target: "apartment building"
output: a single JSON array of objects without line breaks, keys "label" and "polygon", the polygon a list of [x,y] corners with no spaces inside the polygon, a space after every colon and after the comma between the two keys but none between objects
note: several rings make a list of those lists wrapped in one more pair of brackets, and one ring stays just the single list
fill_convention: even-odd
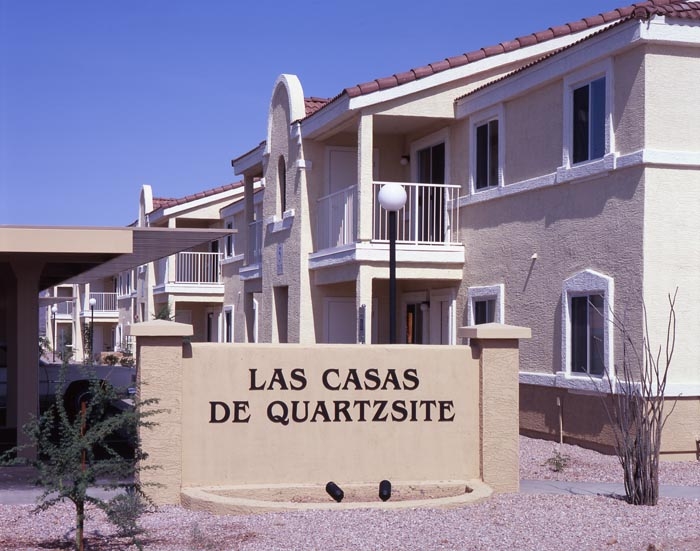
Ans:
[{"label": "apartment building", "polygon": [[607,393],[605,373],[613,378],[623,359],[623,340],[616,318],[640,344],[647,321],[653,345],[665,343],[667,296],[678,287],[676,347],[667,395],[674,397],[675,409],[663,450],[671,457],[694,455],[700,418],[700,354],[691,337],[699,328],[700,249],[694,240],[699,228],[700,117],[692,102],[700,83],[700,3],[660,0],[635,4],[350,88],[331,99],[307,98],[296,75],[280,75],[273,87],[265,142],[231,162],[235,171],[245,179],[243,258],[230,277],[236,290],[232,334],[252,342],[387,343],[389,330],[388,217],[376,198],[385,183],[400,183],[406,191],[407,202],[397,213],[397,316],[399,343],[457,344],[457,326],[493,322],[533,327],[533,338],[521,345],[521,430],[531,434],[557,436],[606,448],[611,442],[600,397]]}]

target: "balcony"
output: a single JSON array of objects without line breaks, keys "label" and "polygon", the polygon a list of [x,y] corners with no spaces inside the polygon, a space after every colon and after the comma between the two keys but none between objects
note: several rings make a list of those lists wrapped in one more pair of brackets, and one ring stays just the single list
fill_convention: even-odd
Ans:
[{"label": "balcony", "polygon": [[[459,222],[458,199],[460,186],[452,185],[417,183],[402,183],[407,193],[406,205],[397,212],[397,233],[398,261],[405,260],[415,263],[464,264],[464,248],[459,239]],[[318,199],[317,212],[316,250],[311,256],[310,265],[312,269],[349,261],[385,261],[385,251],[388,247],[388,213],[379,205],[378,192],[386,182],[373,182],[371,240],[362,244],[358,238],[357,186],[352,186]]]},{"label": "balcony", "polygon": [[242,280],[247,280],[260,278],[262,273],[261,269],[262,253],[262,242],[263,226],[262,219],[249,224],[248,235],[248,249],[247,254],[248,264],[239,269],[239,275]]},{"label": "balcony", "polygon": [[201,295],[223,295],[224,288],[221,273],[221,253],[215,252],[181,252],[171,257],[162,259],[156,263],[156,285],[154,289],[154,294],[163,293],[175,293]]},{"label": "balcony", "polygon": [[74,309],[74,304],[72,299],[64,302],[59,302],[55,304],[56,308],[55,314],[57,319],[68,319],[72,318]]},{"label": "balcony", "polygon": [[[117,292],[91,292],[85,299],[81,316],[87,318],[94,317],[95,320],[103,320],[116,321],[118,316],[117,297]],[[94,299],[95,303],[91,310],[90,301]]]}]

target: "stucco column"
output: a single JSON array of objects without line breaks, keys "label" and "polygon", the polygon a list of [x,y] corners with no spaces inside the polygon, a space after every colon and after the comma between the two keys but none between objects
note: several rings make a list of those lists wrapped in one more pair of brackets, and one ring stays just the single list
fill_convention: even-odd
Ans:
[{"label": "stucco column", "polygon": [[126,333],[137,337],[137,382],[140,400],[157,399],[159,404],[152,407],[163,411],[148,419],[156,424],[155,429],[140,429],[140,435],[143,447],[148,456],[142,467],[156,467],[152,469],[146,468],[139,473],[140,482],[144,484],[155,484],[145,489],[157,505],[179,504],[182,478],[182,423],[183,337],[193,336],[193,329],[191,325],[159,320],[155,320],[126,327]]},{"label": "stucco column", "polygon": [[470,338],[470,346],[479,359],[480,367],[480,405],[481,479],[497,492],[519,492],[519,339],[531,338],[531,330],[527,328],[497,324],[484,324],[482,325],[463,327],[458,330],[458,337]]},{"label": "stucco column", "polygon": [[361,115],[358,127],[358,201],[357,205],[358,219],[358,242],[369,242],[372,237],[372,218],[373,182],[373,115]]},{"label": "stucco column", "polygon": [[[38,298],[39,288],[39,278],[45,263],[13,261],[12,266],[16,279],[17,291],[17,304],[15,320],[16,326],[16,369],[14,373],[16,385],[7,385],[16,387],[16,410],[17,442],[18,446],[28,445],[30,441],[22,430],[22,426],[39,413],[38,384],[38,341],[39,337],[38,316],[39,302]],[[18,454],[23,457],[35,457],[35,449],[31,447],[23,450]]]}]

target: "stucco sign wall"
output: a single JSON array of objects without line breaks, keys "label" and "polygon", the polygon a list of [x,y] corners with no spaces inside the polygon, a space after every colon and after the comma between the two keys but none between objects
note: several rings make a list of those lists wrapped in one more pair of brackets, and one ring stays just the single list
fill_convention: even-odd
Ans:
[{"label": "stucco sign wall", "polygon": [[478,363],[471,359],[468,347],[369,347],[332,345],[309,347],[298,346],[193,344],[192,358],[184,363],[183,387],[187,389],[183,402],[184,448],[191,450],[184,459],[183,484],[206,485],[225,479],[229,484],[278,483],[324,483],[330,479],[372,483],[386,478],[397,480],[463,480],[479,476],[479,394]]}]

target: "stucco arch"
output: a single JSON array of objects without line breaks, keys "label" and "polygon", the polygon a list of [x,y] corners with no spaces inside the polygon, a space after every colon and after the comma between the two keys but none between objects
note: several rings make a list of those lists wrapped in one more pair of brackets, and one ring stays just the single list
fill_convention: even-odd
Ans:
[{"label": "stucco arch", "polygon": [[272,141],[273,121],[273,114],[275,103],[275,99],[279,91],[285,94],[288,103],[287,110],[290,119],[288,123],[305,118],[305,107],[303,90],[300,81],[296,75],[286,74],[281,74],[277,79],[273,87],[268,114],[267,137],[265,149],[265,153],[269,155]]}]

